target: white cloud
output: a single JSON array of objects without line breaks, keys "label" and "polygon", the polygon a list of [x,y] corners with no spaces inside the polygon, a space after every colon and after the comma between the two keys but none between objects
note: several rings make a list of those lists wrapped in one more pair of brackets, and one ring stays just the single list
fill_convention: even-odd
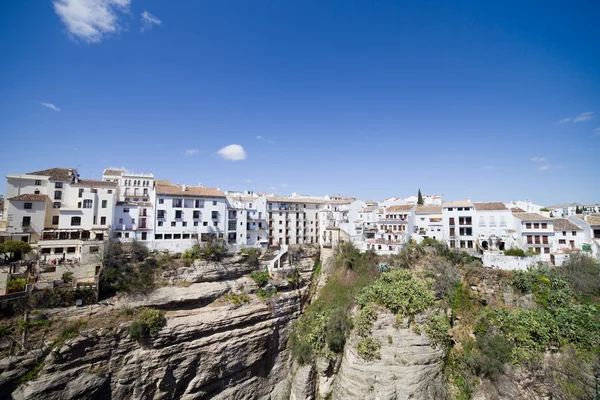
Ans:
[{"label": "white cloud", "polygon": [[261,140],[265,139],[263,138],[265,137],[258,135],[260,136],[256,136],[256,139]]},{"label": "white cloud", "polygon": [[578,115],[573,119],[573,123],[583,122],[589,120],[593,118],[594,114],[594,112],[585,112]]},{"label": "white cloud", "polygon": [[142,23],[143,25],[141,29],[142,32],[146,30],[147,30],[151,29],[153,25],[161,25],[162,21],[156,17],[146,11],[144,11],[141,15],[142,19]]},{"label": "white cloud", "polygon": [[246,158],[246,153],[241,145],[235,144],[231,144],[220,149],[217,153],[219,155],[226,160],[230,160],[234,161],[243,160]]},{"label": "white cloud", "polygon": [[562,124],[570,122],[575,123],[583,122],[589,120],[593,118],[595,114],[593,111],[588,111],[590,112],[585,112],[578,115],[574,117],[568,117],[564,118],[557,122],[558,124]]},{"label": "white cloud", "polygon": [[249,177],[247,180],[246,178],[246,183],[251,183],[252,181]]},{"label": "white cloud", "polygon": [[187,156],[192,156],[198,153],[198,149],[187,149],[184,154]]},{"label": "white cloud", "polygon": [[546,160],[546,157],[534,157],[530,159],[532,160],[530,161],[537,162],[542,162]]},{"label": "white cloud", "polygon": [[548,165],[545,165],[541,166],[537,169],[541,171],[550,169],[550,166]]},{"label": "white cloud", "polygon": [[42,102],[41,105],[50,109],[56,112],[60,112],[61,110],[61,109],[54,105],[55,104]]},{"label": "white cloud", "polygon": [[53,0],[54,10],[66,26],[70,34],[77,38],[89,43],[99,43],[106,35],[116,33],[122,29],[119,23],[120,14],[129,12],[130,0]]}]

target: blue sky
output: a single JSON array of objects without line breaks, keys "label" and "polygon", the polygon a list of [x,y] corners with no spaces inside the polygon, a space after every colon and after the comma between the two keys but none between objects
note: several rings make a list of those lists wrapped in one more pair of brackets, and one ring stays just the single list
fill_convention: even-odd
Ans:
[{"label": "blue sky", "polygon": [[[226,189],[347,195],[362,198],[407,197],[417,192],[441,194],[448,200],[470,197],[475,201],[529,199],[546,205],[568,201],[600,202],[600,1],[459,2],[337,1],[48,0],[3,2],[0,9],[0,131],[3,149],[0,170],[3,175],[59,166],[78,168],[83,177],[99,178],[105,167],[123,167],[136,172],[154,172],[157,178]],[[238,150],[218,152],[231,144],[242,146],[244,155]]]}]

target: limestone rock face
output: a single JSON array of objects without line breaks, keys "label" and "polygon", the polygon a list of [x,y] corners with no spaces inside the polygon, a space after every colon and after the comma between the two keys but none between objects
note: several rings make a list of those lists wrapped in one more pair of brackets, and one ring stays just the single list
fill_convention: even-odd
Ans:
[{"label": "limestone rock face", "polygon": [[[359,339],[356,334],[352,334],[345,347],[342,361],[333,386],[333,399],[422,399],[440,400],[447,397],[442,374],[443,349],[431,347],[429,338],[423,333],[419,335],[415,334],[411,328],[394,328],[395,316],[388,312],[379,312],[378,320],[373,324],[372,335],[381,345],[380,353],[381,359],[370,362],[366,361],[359,356],[356,349]],[[322,397],[328,393],[321,393]]]}]

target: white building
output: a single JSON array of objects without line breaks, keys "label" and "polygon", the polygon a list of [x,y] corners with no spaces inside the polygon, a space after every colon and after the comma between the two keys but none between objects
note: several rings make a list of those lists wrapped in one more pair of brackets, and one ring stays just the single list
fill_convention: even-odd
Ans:
[{"label": "white building", "polygon": [[408,242],[414,229],[414,214],[416,207],[414,204],[399,205],[385,206],[378,210],[377,230],[373,239],[366,239],[366,246],[367,250],[374,250],[379,254],[394,254],[399,252]]},{"label": "white building", "polygon": [[461,249],[465,251],[476,252],[476,234],[474,226],[476,214],[474,204],[467,200],[458,200],[460,201],[447,202],[443,203],[442,209],[444,238],[445,238],[449,247]]},{"label": "white building", "polygon": [[513,226],[517,236],[526,247],[540,254],[544,261],[550,261],[550,254],[552,247],[554,236],[553,220],[549,218],[536,213],[513,213],[514,222]]},{"label": "white building", "polygon": [[589,252],[590,255],[600,260],[600,216],[594,215],[579,215],[575,216],[569,216],[569,221],[580,227],[582,230],[583,237],[582,250]]},{"label": "white building", "polygon": [[474,227],[477,238],[477,245],[482,250],[504,250],[507,244],[511,243],[512,236],[509,232],[512,228],[513,219],[511,211],[501,202],[480,202],[478,203],[473,203],[476,213],[476,224]]},{"label": "white building", "polygon": [[267,198],[268,230],[269,245],[277,246],[282,245],[319,243],[319,209],[325,200],[318,200],[311,198],[271,196]]},{"label": "white building", "polygon": [[530,200],[526,200],[524,201],[512,201],[506,204],[507,208],[511,209],[511,210],[516,208],[520,209],[524,212],[529,213],[535,213],[549,217],[549,211],[541,211],[546,208],[541,205],[535,204]]},{"label": "white building", "polygon": [[253,196],[246,192],[244,195],[227,195],[227,215],[228,213],[227,238],[228,244],[240,246],[265,246],[268,244],[267,233],[267,208],[266,204],[267,200],[266,196]]},{"label": "white building", "polygon": [[156,192],[154,240],[151,244],[151,249],[181,252],[192,247],[198,241],[208,240],[210,237],[224,239],[227,226],[227,203],[225,194],[217,188],[194,187],[183,185],[156,185]]},{"label": "white building", "polygon": [[441,205],[417,205],[415,213],[415,221],[413,231],[415,235],[415,239],[419,241],[425,238],[431,238],[440,241],[444,241],[443,220]]}]

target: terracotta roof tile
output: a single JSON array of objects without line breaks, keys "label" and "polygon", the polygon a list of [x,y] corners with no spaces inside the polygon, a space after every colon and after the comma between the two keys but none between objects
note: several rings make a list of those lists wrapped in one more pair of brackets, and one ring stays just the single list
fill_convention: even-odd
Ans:
[{"label": "terracotta roof tile", "polygon": [[510,209],[512,213],[520,213],[525,212],[524,210],[518,207],[516,207],[511,209]]},{"label": "terracotta roof tile", "polygon": [[51,180],[66,181],[71,180],[71,173],[75,171],[74,169],[66,168],[53,168],[44,170],[27,173],[30,175],[49,176]]},{"label": "terracotta roof tile", "polygon": [[100,180],[79,180],[78,182],[71,185],[71,186],[78,187],[108,187],[115,188],[118,186],[117,182],[104,181]]},{"label": "terracotta roof tile", "polygon": [[48,196],[44,194],[22,194],[7,199],[10,201],[18,201],[37,202],[44,202],[50,199],[49,198]]},{"label": "terracotta roof tile", "polygon": [[504,203],[500,202],[483,202],[479,203],[473,203],[475,207],[476,210],[483,211],[508,210]]},{"label": "terracotta roof tile", "polygon": [[412,205],[397,205],[391,206],[386,209],[386,212],[407,211],[409,211],[413,209],[414,207],[414,205],[410,204]]},{"label": "terracotta roof tile", "polygon": [[121,176],[123,175],[123,171],[122,170],[110,169],[105,169],[103,173],[105,175],[116,175]]},{"label": "terracotta roof tile", "polygon": [[529,213],[521,212],[523,213],[518,212],[520,213],[514,213],[513,216],[523,221],[552,221],[551,219],[542,215],[534,213]]},{"label": "terracotta roof tile", "polygon": [[554,230],[557,231],[575,231],[579,230],[579,231],[583,230],[580,227],[568,220],[563,218],[554,218],[553,221]]},{"label": "terracotta roof tile", "polygon": [[225,193],[216,188],[208,188],[200,187],[186,186],[184,191],[184,186],[176,185],[172,185],[166,186],[158,185],[156,188],[156,194],[159,195],[184,196],[193,197],[226,197]]},{"label": "terracotta roof tile", "polygon": [[376,206],[367,206],[362,209],[361,212],[367,213],[368,212],[372,212],[378,209],[378,207]]},{"label": "terracotta roof tile", "polygon": [[590,225],[597,226],[595,225],[600,225],[600,217],[596,216],[588,216],[586,220],[585,221]]},{"label": "terracotta roof tile", "polygon": [[416,214],[441,214],[442,212],[442,206],[428,205],[417,205]]},{"label": "terracotta roof tile", "polygon": [[451,207],[473,207],[473,205],[474,203],[469,202],[471,201],[465,200],[456,200],[458,201],[445,202],[444,201],[443,206],[444,208]]}]

